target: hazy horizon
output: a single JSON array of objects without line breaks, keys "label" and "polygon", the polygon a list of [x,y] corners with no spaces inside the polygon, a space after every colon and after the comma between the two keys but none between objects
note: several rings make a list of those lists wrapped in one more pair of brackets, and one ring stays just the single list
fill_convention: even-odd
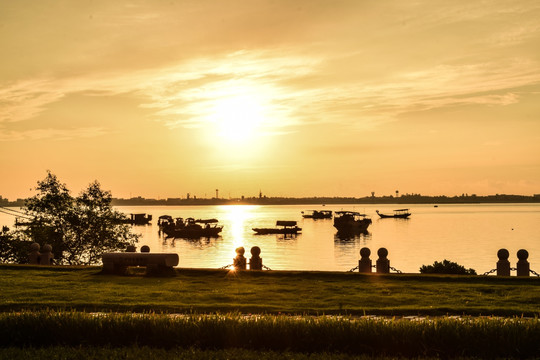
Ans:
[{"label": "hazy horizon", "polygon": [[73,2],[63,0],[21,1],[0,3],[0,163],[0,195],[11,200],[32,196],[35,185],[50,169],[75,195],[96,179],[117,198],[183,198],[187,195],[212,197],[216,188],[223,197],[255,196],[261,191],[269,197],[356,197],[400,193],[433,196],[516,194],[529,196],[540,193],[540,3],[536,1],[362,1],[208,0],[192,1],[136,0]]}]

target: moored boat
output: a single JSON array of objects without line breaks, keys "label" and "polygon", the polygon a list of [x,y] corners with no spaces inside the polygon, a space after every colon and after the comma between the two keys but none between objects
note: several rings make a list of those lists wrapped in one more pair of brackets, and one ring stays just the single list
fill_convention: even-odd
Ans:
[{"label": "moored boat", "polygon": [[189,238],[212,237],[218,237],[223,228],[223,226],[217,224],[219,220],[215,219],[197,219],[189,218],[184,221],[182,218],[177,218],[174,223],[169,223],[163,227],[162,231],[166,234],[167,237],[180,238]]},{"label": "moored boat", "polygon": [[368,228],[372,221],[366,214],[362,214],[358,212],[348,211],[336,211],[334,218],[334,226],[339,232],[344,233],[359,233],[366,232]]},{"label": "moored boat", "polygon": [[302,211],[302,214],[303,218],[322,219],[331,219],[332,217],[332,211],[330,210],[307,210],[306,212]]},{"label": "moored boat", "polygon": [[395,213],[391,214],[384,214],[379,212],[379,210],[376,210],[376,213],[382,218],[408,218],[411,214],[409,211],[409,209],[397,209],[392,211]]},{"label": "moored boat", "polygon": [[256,232],[257,235],[272,234],[296,234],[302,230],[302,229],[298,227],[296,221],[281,221],[277,220],[275,228],[253,228],[252,230]]},{"label": "moored boat", "polygon": [[171,225],[169,224],[174,224],[174,220],[173,220],[172,216],[168,215],[163,215],[159,216],[157,224],[158,226],[160,231],[161,231],[166,227]]},{"label": "moored boat", "polygon": [[120,222],[134,225],[146,225],[150,223],[152,219],[152,214],[140,213],[135,214],[131,213],[133,214],[129,214],[129,218],[126,218]]}]

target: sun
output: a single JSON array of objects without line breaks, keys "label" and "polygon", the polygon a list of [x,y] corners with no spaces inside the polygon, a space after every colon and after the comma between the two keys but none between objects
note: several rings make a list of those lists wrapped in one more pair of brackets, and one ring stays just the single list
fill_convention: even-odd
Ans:
[{"label": "sun", "polygon": [[266,121],[265,106],[262,100],[255,95],[244,94],[242,95],[236,95],[225,97],[215,100],[211,113],[211,118],[212,122],[215,127],[216,134],[219,139],[226,142],[239,145],[252,142],[261,136],[262,128]]}]

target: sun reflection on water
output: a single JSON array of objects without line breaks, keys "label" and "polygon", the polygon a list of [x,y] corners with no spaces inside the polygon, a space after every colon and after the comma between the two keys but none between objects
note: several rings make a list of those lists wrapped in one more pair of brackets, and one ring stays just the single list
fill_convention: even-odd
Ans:
[{"label": "sun reflection on water", "polygon": [[228,224],[230,235],[231,235],[234,246],[244,246],[246,241],[245,234],[245,228],[247,220],[253,218],[255,210],[260,206],[254,205],[229,205],[221,207],[224,211],[224,217]]}]

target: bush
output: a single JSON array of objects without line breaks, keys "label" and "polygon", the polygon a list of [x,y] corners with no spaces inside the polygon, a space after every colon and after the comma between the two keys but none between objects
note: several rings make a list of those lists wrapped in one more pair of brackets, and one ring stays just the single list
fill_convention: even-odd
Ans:
[{"label": "bush", "polygon": [[429,274],[448,274],[471,275],[478,275],[474,269],[467,269],[463,266],[445,259],[441,262],[435,261],[433,265],[423,265],[420,269],[420,273]]}]

